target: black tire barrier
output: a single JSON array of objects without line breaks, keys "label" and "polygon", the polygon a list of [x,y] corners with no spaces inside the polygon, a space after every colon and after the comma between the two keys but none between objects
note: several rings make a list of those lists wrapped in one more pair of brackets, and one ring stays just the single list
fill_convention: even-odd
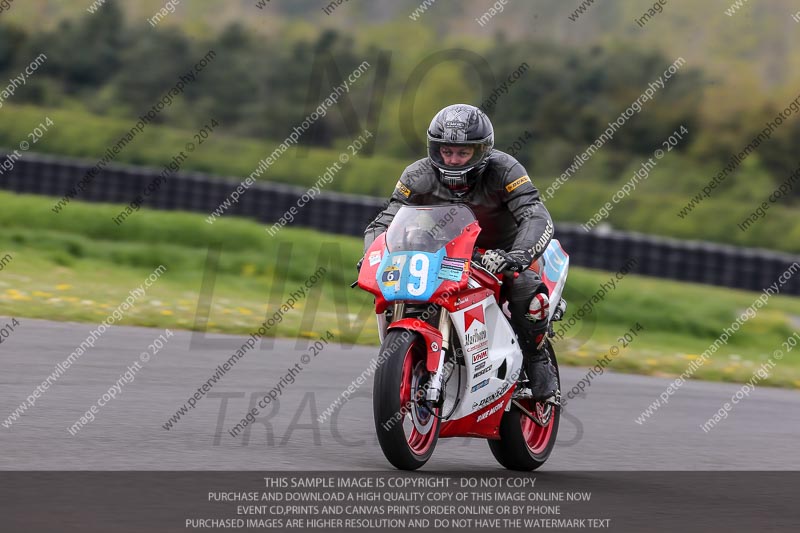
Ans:
[{"label": "black tire barrier", "polygon": [[[756,291],[760,291],[776,282],[800,256],[766,250],[745,248],[700,241],[686,241],[630,232],[596,229],[587,233],[578,224],[556,223],[556,234],[574,265],[614,272],[633,258],[638,262],[631,271],[641,275]],[[13,168],[0,174],[0,189],[16,192],[54,197],[54,203],[68,192],[93,165],[73,159],[36,154],[26,154],[14,162]],[[302,226],[337,234],[362,236],[365,227],[385,204],[385,199],[324,191],[307,205],[299,209],[291,226]],[[156,193],[145,199],[144,206],[157,209],[190,211],[210,215],[243,180],[187,172],[171,175]],[[308,189],[278,183],[258,182],[248,189],[222,216],[239,216],[253,218],[267,225],[275,224]],[[108,165],[75,200],[127,204],[161,173],[156,169],[125,165]],[[779,289],[782,294],[800,295],[800,276],[793,276]],[[7,154],[0,152],[0,161],[4,161]]]}]

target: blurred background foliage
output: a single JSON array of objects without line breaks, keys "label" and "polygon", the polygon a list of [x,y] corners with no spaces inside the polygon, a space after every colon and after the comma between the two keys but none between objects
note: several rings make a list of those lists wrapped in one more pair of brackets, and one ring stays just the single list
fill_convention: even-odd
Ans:
[{"label": "blurred background foliage", "polygon": [[800,184],[745,234],[735,227],[799,166],[800,116],[793,116],[687,219],[676,213],[800,91],[800,26],[790,18],[798,6],[789,0],[748,4],[734,18],[723,15],[730,2],[673,0],[642,29],[634,22],[652,3],[623,0],[589,9],[574,23],[567,17],[579,3],[549,0],[532,3],[513,2],[481,28],[476,21],[492,4],[484,2],[439,0],[416,23],[407,17],[419,6],[418,0],[375,3],[355,0],[340,5],[329,17],[322,11],[325,1],[272,2],[260,11],[253,0],[224,2],[198,1],[181,5],[154,29],[146,22],[164,5],[161,0],[122,3],[110,0],[94,15],[79,7],[49,0],[27,0],[0,16],[0,81],[15,77],[41,52],[48,61],[4,105],[0,127],[0,147],[14,148],[47,115],[57,123],[36,146],[35,150],[95,160],[211,48],[218,56],[146,132],[119,155],[118,162],[162,166],[212,117],[221,123],[220,131],[186,163],[184,169],[238,177],[246,176],[364,59],[373,65],[342,100],[262,177],[269,180],[310,186],[365,127],[375,132],[374,144],[346,167],[327,189],[381,196],[389,193],[404,166],[424,155],[422,142],[429,119],[441,107],[458,101],[479,105],[523,62],[530,66],[488,112],[496,127],[496,148],[505,149],[527,131],[530,136],[516,154],[543,190],[679,56],[687,64],[546,204],[558,221],[586,222],[674,130],[684,125],[690,133],[608,217],[614,228],[800,252],[800,217],[796,217]]}]

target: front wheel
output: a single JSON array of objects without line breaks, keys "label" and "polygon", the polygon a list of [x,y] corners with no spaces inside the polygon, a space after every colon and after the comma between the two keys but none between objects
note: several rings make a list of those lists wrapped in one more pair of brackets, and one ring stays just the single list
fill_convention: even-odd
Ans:
[{"label": "front wheel", "polygon": [[[536,417],[540,424],[531,419],[513,404],[510,410],[503,415],[499,431],[501,440],[488,440],[490,449],[499,463],[508,469],[526,471],[534,470],[542,466],[547,460],[555,444],[560,418],[561,406],[536,402],[531,399],[519,399],[520,405]],[[551,362],[555,368],[560,391],[560,377],[554,352],[549,340],[546,346]]]},{"label": "front wheel", "polygon": [[415,470],[424,465],[432,454],[440,431],[439,409],[430,410],[423,401],[431,374],[426,370],[426,345],[420,335],[404,330],[392,330],[386,336],[380,350],[382,363],[377,368],[374,380],[373,407],[375,426],[381,448],[388,461],[398,469]]}]

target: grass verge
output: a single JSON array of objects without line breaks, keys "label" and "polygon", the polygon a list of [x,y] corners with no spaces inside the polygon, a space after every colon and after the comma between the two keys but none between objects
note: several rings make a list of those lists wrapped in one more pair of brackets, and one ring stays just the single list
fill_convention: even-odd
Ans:
[{"label": "grass verge", "polygon": [[[330,330],[340,342],[376,345],[372,297],[346,287],[355,277],[354,265],[362,250],[361,240],[300,229],[285,228],[274,239],[256,222],[232,219],[222,220],[212,226],[204,223],[202,215],[140,210],[119,227],[110,222],[120,206],[75,203],[68,212],[57,216],[50,211],[51,198],[0,193],[0,221],[0,315],[93,323],[100,323],[160,264],[168,270],[123,317],[119,324],[248,334],[273,313],[320,267],[327,269],[322,279],[268,334],[283,337],[314,338]],[[638,321],[644,329],[613,363],[613,370],[656,375],[678,375],[704,350],[758,297],[757,293],[647,278],[629,274],[556,346],[562,363],[589,366]],[[694,378],[744,382],[796,330],[800,315],[800,299],[775,296],[694,374]],[[572,268],[566,294],[573,313],[611,277],[609,273]],[[763,384],[800,388],[800,361],[794,353],[784,358]],[[207,324],[195,317],[208,301]],[[201,291],[205,276],[207,287],[213,277],[213,290]]]}]

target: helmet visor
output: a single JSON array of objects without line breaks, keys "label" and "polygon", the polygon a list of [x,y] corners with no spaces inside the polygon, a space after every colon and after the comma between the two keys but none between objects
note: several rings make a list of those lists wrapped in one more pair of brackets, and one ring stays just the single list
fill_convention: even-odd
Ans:
[{"label": "helmet visor", "polygon": [[462,171],[467,170],[477,165],[485,158],[488,147],[485,142],[455,143],[430,139],[428,143],[429,156],[436,166],[441,169],[451,171]]}]

